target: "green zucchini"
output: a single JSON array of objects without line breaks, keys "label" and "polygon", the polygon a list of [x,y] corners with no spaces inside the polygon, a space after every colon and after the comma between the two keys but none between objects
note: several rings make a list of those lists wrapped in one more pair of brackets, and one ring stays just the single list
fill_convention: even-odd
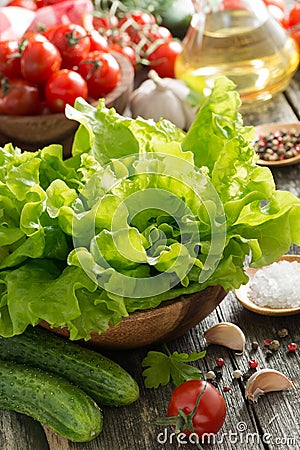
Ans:
[{"label": "green zucchini", "polygon": [[118,406],[127,405],[138,399],[139,395],[139,386],[129,373],[118,364],[106,357],[93,350],[83,347],[74,342],[56,335],[51,332],[40,327],[33,327],[29,326],[22,334],[6,338],[0,336],[0,359],[18,362],[50,372],[54,373],[67,379],[82,389],[96,401],[100,406]]},{"label": "green zucchini", "polygon": [[87,442],[95,438],[102,431],[103,419],[102,413],[100,409],[96,404],[88,395],[65,379],[52,374],[47,373],[38,369],[8,361],[0,361],[0,409],[12,410],[30,416],[51,429],[56,433],[74,442]]}]

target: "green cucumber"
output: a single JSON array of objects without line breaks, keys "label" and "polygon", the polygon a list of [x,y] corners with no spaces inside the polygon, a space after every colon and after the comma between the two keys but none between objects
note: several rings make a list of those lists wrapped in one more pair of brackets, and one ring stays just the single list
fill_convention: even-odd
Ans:
[{"label": "green cucumber", "polygon": [[30,416],[51,429],[56,433],[74,442],[87,442],[95,438],[102,431],[103,419],[102,413],[100,409],[96,404],[88,395],[65,379],[38,369],[8,361],[0,361],[0,409],[12,410]]},{"label": "green cucumber", "polygon": [[67,379],[82,389],[96,401],[99,405],[108,406],[118,406],[127,405],[138,399],[139,395],[139,388],[137,383],[128,372],[119,365],[96,351],[85,348],[72,341],[58,336],[51,332],[40,327],[33,327],[29,326],[22,334],[6,338],[0,336],[0,359],[18,362],[50,372],[54,373]]}]

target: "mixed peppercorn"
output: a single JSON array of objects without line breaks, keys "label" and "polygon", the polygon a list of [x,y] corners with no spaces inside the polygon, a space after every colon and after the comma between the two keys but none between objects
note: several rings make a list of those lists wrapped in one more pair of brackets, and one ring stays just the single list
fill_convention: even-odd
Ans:
[{"label": "mixed peppercorn", "polygon": [[300,153],[300,131],[293,129],[287,130],[286,128],[281,130],[276,130],[272,132],[264,134],[260,134],[257,139],[254,143],[254,148],[260,159],[266,161],[279,161],[289,159],[299,155]]},{"label": "mixed peppercorn", "polygon": [[[241,371],[240,369],[235,369],[232,374],[232,379],[241,379],[245,381],[258,369],[259,365],[259,361],[254,357],[260,346],[257,341],[253,341],[250,346],[249,352],[251,356],[247,362],[248,370]],[[222,369],[225,364],[225,360],[218,356],[215,360],[215,367],[211,370],[206,373],[206,379],[217,387],[219,387],[218,382],[222,377]],[[263,342],[264,354],[267,362],[278,351],[281,346],[283,342],[280,342],[277,338],[271,339],[267,338],[263,340]],[[285,345],[288,353],[295,353],[298,349],[298,344],[291,341]],[[289,336],[289,332],[285,327],[276,331],[276,333],[279,339],[285,338]],[[222,388],[223,392],[228,392],[231,390],[231,386],[225,384]]]}]

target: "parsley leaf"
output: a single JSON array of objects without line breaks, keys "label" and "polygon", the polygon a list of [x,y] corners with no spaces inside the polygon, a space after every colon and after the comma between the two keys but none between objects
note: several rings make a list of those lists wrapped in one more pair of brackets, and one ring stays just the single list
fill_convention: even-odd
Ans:
[{"label": "parsley leaf", "polygon": [[161,385],[164,386],[172,380],[176,386],[190,379],[202,379],[202,373],[200,369],[186,364],[200,359],[204,357],[207,351],[198,352],[194,351],[190,354],[184,353],[179,353],[176,351],[171,354],[166,345],[164,347],[167,354],[157,351],[149,351],[147,355],[142,362],[142,367],[146,367],[143,373],[145,386],[148,388],[156,388]]}]

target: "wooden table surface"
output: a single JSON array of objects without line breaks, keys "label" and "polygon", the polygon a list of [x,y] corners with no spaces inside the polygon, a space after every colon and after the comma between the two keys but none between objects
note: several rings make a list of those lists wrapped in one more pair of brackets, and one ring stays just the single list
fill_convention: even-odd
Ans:
[{"label": "wooden table surface", "polygon": [[[300,351],[293,354],[287,352],[287,344],[292,340],[300,345],[300,315],[281,317],[269,317],[260,315],[244,309],[231,291],[221,304],[208,318],[182,337],[168,344],[170,349],[184,352],[199,351],[205,348],[204,331],[212,325],[222,321],[228,321],[239,325],[246,335],[246,352],[241,356],[237,356],[234,352],[219,346],[210,346],[204,359],[194,363],[205,373],[214,367],[216,357],[223,357],[226,363],[222,370],[223,375],[218,384],[222,392],[224,386],[230,386],[231,390],[223,392],[228,410],[225,424],[216,439],[215,443],[204,445],[204,449],[272,449],[276,450],[300,449]],[[167,442],[163,443],[163,437],[158,435],[165,429],[151,424],[152,420],[165,413],[172,385],[154,390],[146,390],[143,386],[141,362],[150,348],[144,348],[136,351],[111,352],[106,354],[124,366],[135,378],[140,385],[141,393],[139,400],[130,406],[121,408],[104,408],[104,429],[100,436],[89,443],[79,444],[72,443],[54,434],[29,417],[12,412],[0,411],[0,450],[170,450],[176,448],[176,444],[171,442],[171,429],[167,429]],[[247,360],[253,356],[250,344],[255,340],[260,344],[255,356],[261,367],[270,367],[281,371],[293,381],[294,388],[284,392],[270,393],[260,398],[256,404],[246,401],[244,395],[245,382],[232,379],[232,371],[239,368],[244,374],[247,370]],[[245,124],[255,125],[267,122],[294,122],[300,119],[300,71],[297,72],[285,93],[278,95],[268,102],[242,111]],[[300,196],[300,164],[292,166],[272,169],[277,188],[290,191]],[[281,345],[279,349],[270,359],[266,359],[266,347],[262,346],[265,338],[278,338],[277,331],[285,327],[290,331],[288,336],[280,339]],[[196,449],[192,444],[182,444],[182,449]],[[290,252],[300,254],[299,247],[292,247]],[[161,347],[151,347],[151,349],[161,350]]]}]

